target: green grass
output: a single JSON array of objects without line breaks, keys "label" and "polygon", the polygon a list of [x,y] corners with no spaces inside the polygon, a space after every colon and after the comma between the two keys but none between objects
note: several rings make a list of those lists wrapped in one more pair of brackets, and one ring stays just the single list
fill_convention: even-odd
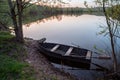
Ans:
[{"label": "green grass", "polygon": [[35,80],[34,74],[35,74],[33,69],[26,63],[23,60],[23,59],[26,55],[25,52],[25,48],[24,50],[23,45],[20,44],[16,42],[15,43],[14,36],[9,33],[10,32],[0,31],[0,80]]},{"label": "green grass", "polygon": [[0,42],[3,41],[7,41],[13,38],[15,37],[9,33],[11,32],[4,31],[0,31]]},{"label": "green grass", "polygon": [[17,61],[16,60],[11,58],[11,57],[4,55],[0,55],[0,80],[5,80],[16,79],[20,77],[20,74],[22,70],[26,65]]},{"label": "green grass", "polygon": [[10,16],[8,15],[9,7],[7,1],[8,0],[1,0],[0,3],[0,21],[6,26],[12,25],[11,24],[12,22]]},{"label": "green grass", "polygon": [[8,32],[4,31],[0,31],[0,54],[4,54],[8,52],[10,52],[10,50],[16,45],[14,44],[11,45],[10,41],[15,37]]}]

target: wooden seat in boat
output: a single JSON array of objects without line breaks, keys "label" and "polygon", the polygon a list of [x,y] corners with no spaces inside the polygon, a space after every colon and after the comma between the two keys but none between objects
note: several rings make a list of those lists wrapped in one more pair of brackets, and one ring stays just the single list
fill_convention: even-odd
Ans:
[{"label": "wooden seat in boat", "polygon": [[91,59],[92,54],[91,51],[87,51],[86,58],[87,59]]},{"label": "wooden seat in boat", "polygon": [[55,45],[51,50],[52,52],[56,50],[60,45]]},{"label": "wooden seat in boat", "polygon": [[73,47],[70,47],[65,54],[65,56],[70,55],[71,51],[72,53]]}]

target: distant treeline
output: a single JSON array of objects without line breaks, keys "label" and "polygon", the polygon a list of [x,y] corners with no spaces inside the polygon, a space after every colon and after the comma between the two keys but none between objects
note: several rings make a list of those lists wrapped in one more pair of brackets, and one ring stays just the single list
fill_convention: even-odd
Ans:
[{"label": "distant treeline", "polygon": [[85,13],[83,12],[87,13],[86,12],[88,13],[93,12],[102,12],[103,11],[101,7],[87,8],[73,7],[63,7],[65,8],[57,7],[43,6],[38,5],[39,10],[43,13],[46,14],[54,14],[58,13],[56,14],[60,13],[64,14],[75,13]]},{"label": "distant treeline", "polygon": [[66,15],[70,15],[79,16],[83,14],[90,14],[100,16],[102,15],[103,17],[102,9],[97,7],[98,8],[88,8],[90,9],[86,8],[78,8],[80,7],[73,8],[69,7],[71,8],[66,8],[56,7],[44,6],[38,5],[34,5],[30,7],[24,11],[23,19],[24,17],[23,22],[26,23],[33,22],[37,20],[44,19],[42,18],[47,18],[52,16],[63,15],[61,14]]},{"label": "distant treeline", "polygon": [[[73,15],[78,16],[85,13],[100,15],[102,15],[98,13],[103,10],[100,8],[93,8],[87,9],[89,8],[84,8],[74,7],[76,8],[71,7],[63,8],[59,7],[55,7],[51,6],[53,7],[42,5],[37,5],[33,4],[33,5],[25,9],[24,8],[23,18],[23,22],[24,24],[28,23],[33,22],[40,19],[46,18],[52,16],[65,14],[63,15]],[[0,14],[1,19],[0,17],[0,23],[1,23],[5,26],[12,26],[12,21],[9,14],[8,15],[9,10],[8,3],[7,5],[7,0],[3,1],[0,3],[0,11],[1,9]]]}]

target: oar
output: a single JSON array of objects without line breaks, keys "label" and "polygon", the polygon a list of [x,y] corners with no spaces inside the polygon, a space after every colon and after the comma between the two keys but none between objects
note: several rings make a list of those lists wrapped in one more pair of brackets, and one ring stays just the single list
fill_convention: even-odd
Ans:
[{"label": "oar", "polygon": [[[96,56],[94,57],[88,57],[90,58],[103,59],[111,59],[111,57],[109,56]],[[88,58],[86,56],[82,56],[70,55],[65,55],[63,56],[68,56],[81,58]]]},{"label": "oar", "polygon": [[69,68],[66,70],[88,70],[99,71],[106,71],[103,69],[98,68],[94,69],[89,69],[77,68]]},{"label": "oar", "polygon": [[99,57],[94,57],[92,58],[103,59],[111,59],[111,57],[109,56],[97,56]]},{"label": "oar", "polygon": [[95,63],[92,62],[90,63],[100,68],[105,71],[105,70],[108,71],[108,69]]},{"label": "oar", "polygon": [[[108,69],[107,68],[95,63],[91,62],[90,64],[92,64],[98,67],[99,68],[92,68],[94,69],[88,68],[90,69],[86,68],[87,69],[83,68],[78,68],[74,67],[70,68],[66,68],[69,70],[90,70],[103,71],[108,71]],[[87,64],[89,62],[84,62]]]}]

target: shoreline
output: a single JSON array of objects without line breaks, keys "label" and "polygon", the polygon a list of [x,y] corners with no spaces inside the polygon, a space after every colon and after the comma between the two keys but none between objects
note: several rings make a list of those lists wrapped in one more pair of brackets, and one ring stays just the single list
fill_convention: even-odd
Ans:
[{"label": "shoreline", "polygon": [[38,47],[39,49],[38,41],[40,40],[34,40],[29,38],[25,38],[25,46],[27,54],[27,58],[24,60],[28,63],[29,63],[30,66],[32,66],[36,73],[36,80],[47,80],[45,79],[50,80],[77,80],[77,78],[69,73],[67,73],[63,71],[62,71],[59,69],[54,67],[40,52],[39,54]]}]

